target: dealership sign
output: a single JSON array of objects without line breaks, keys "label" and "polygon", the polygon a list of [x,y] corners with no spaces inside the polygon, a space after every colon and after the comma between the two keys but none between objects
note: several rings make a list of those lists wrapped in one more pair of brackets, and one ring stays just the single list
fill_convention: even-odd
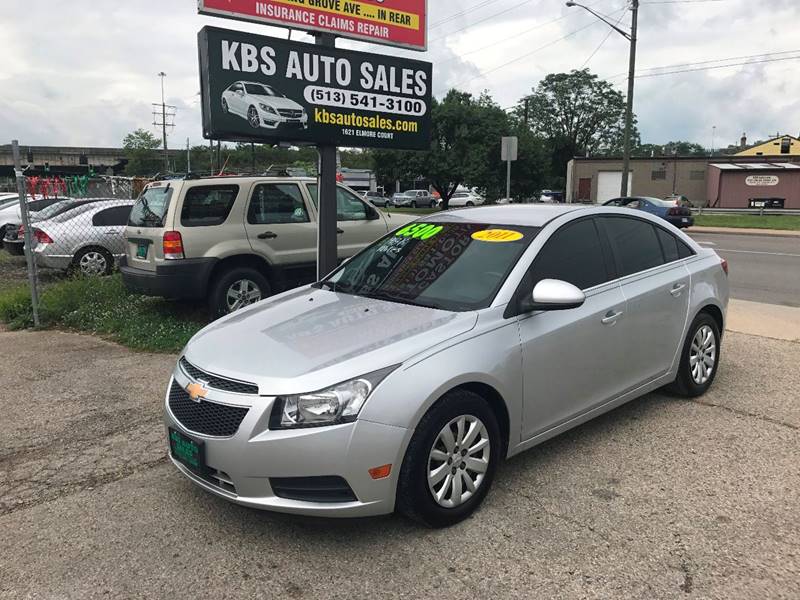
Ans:
[{"label": "dealership sign", "polygon": [[309,31],[332,33],[339,36],[422,51],[427,50],[427,0],[202,0],[198,0],[198,11],[203,14],[239,19]]},{"label": "dealership sign", "polygon": [[204,137],[214,139],[275,143],[280,141],[330,144],[354,147],[383,147],[401,149],[428,149],[430,141],[430,121],[432,65],[426,62],[300,43],[235,31],[206,27],[199,32],[199,46]]},{"label": "dealership sign", "polygon": [[745,178],[745,182],[747,186],[754,187],[766,187],[777,186],[779,183],[779,177],[772,175],[752,175]]}]

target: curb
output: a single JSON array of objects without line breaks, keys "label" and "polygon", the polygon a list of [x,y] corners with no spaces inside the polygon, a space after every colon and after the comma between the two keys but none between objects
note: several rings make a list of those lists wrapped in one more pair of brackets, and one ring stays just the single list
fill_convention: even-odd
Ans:
[{"label": "curb", "polygon": [[750,228],[732,228],[710,227],[700,227],[692,226],[684,230],[685,233],[690,234],[696,233],[699,234],[725,234],[732,235],[755,236],[777,237],[786,238],[800,238],[800,232],[788,230],[784,230],[764,229],[762,230]]}]

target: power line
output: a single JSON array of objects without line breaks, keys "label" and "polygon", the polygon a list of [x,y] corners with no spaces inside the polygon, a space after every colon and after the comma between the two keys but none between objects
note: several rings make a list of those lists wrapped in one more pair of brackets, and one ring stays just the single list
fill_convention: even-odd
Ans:
[{"label": "power line", "polygon": [[[596,25],[602,21],[594,20],[592,22],[559,38],[522,55],[518,56],[495,67],[479,73],[479,74],[467,80],[465,80],[449,87],[458,87],[494,72],[531,56],[536,53],[546,49],[587,29]],[[613,15],[621,11],[627,11],[627,6],[612,13]]]},{"label": "power line", "polygon": [[637,78],[644,78],[655,77],[674,74],[693,72],[719,69],[740,66],[745,66],[755,64],[778,62],[792,60],[800,60],[800,55],[796,56],[749,61],[738,63],[727,64],[688,69],[677,70],[659,73],[644,74],[634,76]]},{"label": "power line", "polygon": [[730,1],[728,0],[651,0],[649,1],[644,1],[639,4],[644,5],[672,4],[696,4],[716,2]]},{"label": "power line", "polygon": [[470,28],[476,25],[495,18],[512,11],[524,5],[529,4],[536,0],[525,0],[508,8],[473,22],[464,27],[447,33],[443,36],[434,41],[437,42],[443,42],[445,38]]},{"label": "power line", "polygon": [[489,4],[491,4],[499,0],[484,0],[484,1],[474,6],[469,8],[453,14],[440,20],[430,24],[428,28],[433,28],[462,16],[480,9]]},{"label": "power line", "polygon": [[[584,68],[599,51],[615,31],[612,27],[609,30],[601,42],[582,64],[580,68]],[[624,11],[613,25],[618,26],[622,20],[625,15]]]}]

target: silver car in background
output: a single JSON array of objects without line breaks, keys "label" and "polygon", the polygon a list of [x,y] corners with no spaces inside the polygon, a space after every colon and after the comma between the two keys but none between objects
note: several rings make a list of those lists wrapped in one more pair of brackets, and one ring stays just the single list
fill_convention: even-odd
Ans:
[{"label": "silver car in background", "polygon": [[658,217],[622,209],[571,205],[510,205],[438,213],[402,227],[366,248],[318,283],[278,295],[211,323],[188,342],[175,367],[165,399],[165,419],[171,459],[180,472],[201,488],[233,502],[262,509],[321,516],[366,516],[399,511],[431,526],[447,526],[466,518],[485,498],[499,462],[664,385],[682,396],[700,396],[711,386],[717,370],[728,299],[727,263]]},{"label": "silver car in background", "polygon": [[73,269],[84,275],[93,276],[110,274],[120,256],[125,254],[126,243],[123,235],[134,200],[109,199],[80,203],[76,206],[51,218],[37,221],[33,225],[33,235],[36,242],[34,253],[38,265],[50,268],[64,270]]}]

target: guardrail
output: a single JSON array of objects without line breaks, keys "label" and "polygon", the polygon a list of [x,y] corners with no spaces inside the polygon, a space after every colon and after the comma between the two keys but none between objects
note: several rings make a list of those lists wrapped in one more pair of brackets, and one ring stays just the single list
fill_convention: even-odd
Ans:
[{"label": "guardrail", "polygon": [[761,216],[768,215],[795,215],[800,216],[800,209],[784,209],[762,208],[716,208],[702,207],[700,208],[692,208],[692,213],[701,215],[706,214],[726,214],[731,215],[740,214],[757,215]]}]

